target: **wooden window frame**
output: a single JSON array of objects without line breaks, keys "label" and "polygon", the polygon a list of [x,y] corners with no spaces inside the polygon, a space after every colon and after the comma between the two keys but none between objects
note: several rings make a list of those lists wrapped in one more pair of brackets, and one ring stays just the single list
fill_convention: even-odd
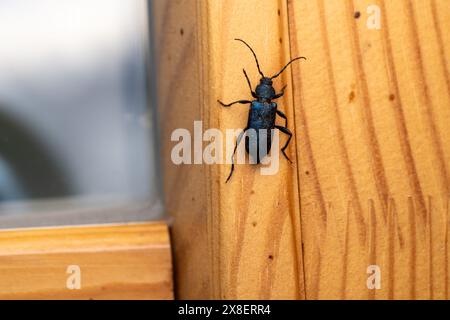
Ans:
[{"label": "wooden window frame", "polygon": [[[174,299],[172,267],[171,246],[168,221],[146,221],[150,218],[143,212],[153,212],[152,204],[140,202],[107,208],[69,209],[65,212],[43,209],[37,214],[7,214],[1,219],[2,225],[0,231],[0,299]],[[71,289],[67,282],[71,275],[68,266],[79,266],[81,288]],[[153,82],[149,82],[149,105],[155,104]],[[146,61],[148,72],[152,75],[153,67]],[[81,225],[64,225],[71,221],[75,221]],[[152,48],[147,44],[146,49],[150,54]],[[18,226],[37,226],[31,228]],[[45,202],[41,207],[47,207]]]},{"label": "wooden window frame", "polygon": [[[165,222],[115,224],[0,230],[0,299],[173,299],[173,289],[171,251],[168,227]],[[72,275],[79,276],[80,289],[70,284]],[[74,266],[80,270],[73,271],[70,266]]]}]

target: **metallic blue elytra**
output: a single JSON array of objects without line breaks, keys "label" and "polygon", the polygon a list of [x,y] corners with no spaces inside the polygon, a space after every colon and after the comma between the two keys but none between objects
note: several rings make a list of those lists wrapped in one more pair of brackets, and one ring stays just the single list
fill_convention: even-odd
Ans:
[{"label": "metallic blue elytra", "polygon": [[[284,113],[277,109],[277,104],[271,100],[277,99],[283,96],[286,85],[282,88],[280,93],[276,93],[272,85],[272,79],[277,77],[293,62],[300,59],[307,59],[304,57],[297,57],[288,62],[278,73],[271,77],[266,77],[261,71],[257,57],[252,48],[242,39],[234,39],[240,41],[248,47],[252,53],[255,59],[258,71],[261,76],[260,82],[254,92],[245,69],[243,71],[250,89],[252,97],[257,99],[252,101],[248,100],[240,100],[225,104],[219,100],[218,101],[223,107],[229,107],[234,104],[251,104],[248,119],[247,126],[237,139],[232,158],[231,170],[226,182],[230,180],[234,170],[234,155],[239,144],[243,136],[249,129],[256,134],[256,139],[250,139],[247,135],[245,141],[246,152],[253,154],[252,150],[256,152],[256,162],[259,164],[264,156],[270,151],[272,143],[272,129],[277,129],[288,135],[288,140],[281,150],[286,159],[291,162],[285,151],[290,142],[292,135],[291,131],[287,127],[287,118]],[[276,118],[276,114],[285,120],[285,126],[280,126],[275,124]],[[267,139],[266,150],[260,150],[261,142],[262,139]],[[257,143],[256,147],[251,143]]]},{"label": "metallic blue elytra", "polygon": [[[252,101],[247,124],[247,129],[255,129],[256,139],[252,139],[248,136],[246,136],[245,145],[247,153],[251,154],[252,156],[256,156],[256,163],[260,163],[262,158],[264,158],[270,151],[272,143],[272,131],[275,127],[275,121],[276,117],[277,105],[275,102],[262,102],[255,100],[257,101]],[[264,146],[266,147],[260,150],[260,146]],[[263,145],[262,139],[266,139]],[[257,145],[249,145],[252,143]]]}]

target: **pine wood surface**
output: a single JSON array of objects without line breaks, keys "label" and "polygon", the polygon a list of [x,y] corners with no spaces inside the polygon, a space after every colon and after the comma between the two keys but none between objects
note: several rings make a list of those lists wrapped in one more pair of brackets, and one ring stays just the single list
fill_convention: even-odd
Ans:
[{"label": "pine wood surface", "polygon": [[[110,225],[6,230],[0,231],[0,299],[173,299],[172,265],[170,245],[167,224],[154,222],[124,225]],[[74,273],[67,273],[68,267],[73,265],[80,267],[80,289],[68,289],[67,280]]]},{"label": "pine wood surface", "polygon": [[[155,1],[154,7],[159,78],[159,103],[166,200],[174,225],[173,229],[177,291],[180,298],[352,299],[409,298],[448,298],[448,223],[450,139],[448,126],[450,118],[449,52],[450,2],[443,0],[417,0],[367,1],[363,0],[195,1]],[[192,129],[194,120],[203,120],[203,128],[245,128],[249,107],[238,105],[228,108],[220,108],[216,100],[231,101],[251,98],[242,70],[246,69],[254,87],[259,78],[251,52],[233,38],[243,38],[256,50],[263,72],[273,74],[294,56],[306,56],[308,60],[293,64],[274,84],[277,90],[287,83],[286,95],[278,101],[280,110],[286,112],[294,138],[287,151],[294,163],[290,165],[280,157],[280,170],[276,176],[261,176],[257,165],[237,165],[233,178],[228,184],[224,184],[230,165],[174,165],[170,159],[171,148],[170,133],[177,128]],[[381,290],[369,290],[366,286],[368,265],[378,265],[381,271]],[[381,30],[367,28],[369,5],[377,5],[381,11]]]}]

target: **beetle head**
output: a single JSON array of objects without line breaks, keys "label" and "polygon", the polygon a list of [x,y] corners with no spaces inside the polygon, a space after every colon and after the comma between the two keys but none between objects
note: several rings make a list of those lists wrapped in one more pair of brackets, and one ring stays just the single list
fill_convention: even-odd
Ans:
[{"label": "beetle head", "polygon": [[272,79],[277,77],[294,61],[307,58],[303,57],[298,57],[291,60],[277,73],[271,77],[266,77],[261,70],[259,64],[256,54],[252,48],[245,41],[241,39],[234,39],[241,42],[248,47],[254,56],[258,71],[261,76],[260,83],[256,88],[256,95],[260,98],[270,100],[275,96],[275,92],[272,86]]}]

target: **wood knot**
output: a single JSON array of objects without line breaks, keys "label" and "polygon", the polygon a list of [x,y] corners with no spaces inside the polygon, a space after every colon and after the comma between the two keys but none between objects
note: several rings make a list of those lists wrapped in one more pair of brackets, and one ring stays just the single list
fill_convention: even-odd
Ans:
[{"label": "wood knot", "polygon": [[354,91],[351,91],[349,94],[349,95],[348,99],[350,103],[351,102],[355,99],[355,95],[356,96]]}]

